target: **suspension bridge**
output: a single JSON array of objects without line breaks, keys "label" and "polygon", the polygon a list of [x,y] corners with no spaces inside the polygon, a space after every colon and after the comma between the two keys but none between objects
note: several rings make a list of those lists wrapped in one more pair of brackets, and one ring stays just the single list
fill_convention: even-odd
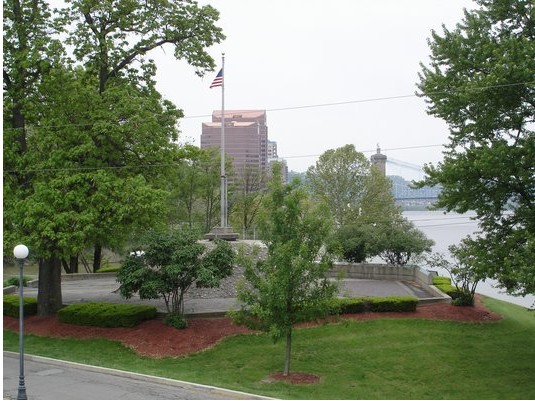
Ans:
[{"label": "suspension bridge", "polygon": [[[404,171],[409,171],[411,176],[417,175],[417,180],[424,179],[424,174],[422,166],[388,157],[386,161],[386,173],[392,183],[392,190],[394,198],[398,203],[406,205],[410,204],[415,205],[426,205],[434,203],[437,199],[441,191],[441,186],[416,188],[412,182],[402,177]],[[396,174],[390,170],[400,171],[400,173]]]}]

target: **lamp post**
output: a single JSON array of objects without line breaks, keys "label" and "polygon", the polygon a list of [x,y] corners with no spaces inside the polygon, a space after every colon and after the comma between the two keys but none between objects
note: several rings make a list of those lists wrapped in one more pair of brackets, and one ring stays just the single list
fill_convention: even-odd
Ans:
[{"label": "lamp post", "polygon": [[20,244],[14,247],[13,253],[19,264],[19,347],[20,345],[19,356],[20,364],[19,383],[17,397],[18,400],[27,400],[27,396],[26,391],[24,375],[24,317],[23,278],[23,273],[24,259],[28,256],[29,252],[28,248],[22,244]]}]

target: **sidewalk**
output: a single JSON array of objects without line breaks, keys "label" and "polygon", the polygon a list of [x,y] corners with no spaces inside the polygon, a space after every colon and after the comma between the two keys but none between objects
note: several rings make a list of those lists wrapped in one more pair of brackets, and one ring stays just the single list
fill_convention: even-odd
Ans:
[{"label": "sidewalk", "polygon": [[[137,294],[128,300],[123,299],[118,292],[118,284],[113,275],[92,275],[92,278],[77,280],[63,280],[62,285],[63,304],[71,304],[85,302],[100,302],[154,305],[159,312],[166,313],[166,308],[163,300],[141,300]],[[420,299],[426,299],[433,298],[433,295],[424,288],[418,286],[414,283],[389,280],[378,280],[346,279],[341,281],[339,295],[355,297],[382,296],[414,296]],[[239,308],[239,303],[235,297],[223,296],[216,292],[207,291],[206,293],[192,297],[186,294],[185,303],[185,314],[192,316],[206,316],[223,314],[230,310]],[[37,297],[37,288],[24,288],[24,295]]]}]

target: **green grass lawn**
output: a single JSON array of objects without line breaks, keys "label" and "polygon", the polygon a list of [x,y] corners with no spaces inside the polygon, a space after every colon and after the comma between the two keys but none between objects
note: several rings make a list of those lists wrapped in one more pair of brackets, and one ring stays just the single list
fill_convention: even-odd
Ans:
[{"label": "green grass lawn", "polygon": [[[113,341],[93,340],[53,339],[27,335],[25,347],[27,353],[217,386],[280,398],[313,399],[535,399],[535,313],[511,304],[487,298],[486,305],[506,317],[500,322],[476,324],[408,319],[387,319],[346,322],[296,330],[293,343],[292,370],[316,374],[321,377],[321,383],[314,385],[296,385],[262,382],[270,373],[282,370],[284,361],[284,343],[273,344],[267,335],[241,335],[228,338],[212,349],[186,357],[158,359],[143,358]],[[18,351],[18,335],[4,330],[4,350]]]}]

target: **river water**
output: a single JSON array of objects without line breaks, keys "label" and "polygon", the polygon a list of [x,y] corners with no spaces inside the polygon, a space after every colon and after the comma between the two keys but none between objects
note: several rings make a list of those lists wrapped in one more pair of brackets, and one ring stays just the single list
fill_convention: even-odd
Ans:
[{"label": "river water", "polygon": [[[433,251],[442,253],[449,255],[448,248],[450,245],[459,243],[461,239],[478,231],[478,226],[477,221],[471,219],[476,213],[456,214],[458,213],[445,213],[441,211],[407,211],[402,214],[412,222],[431,239],[435,241]],[[485,295],[502,300],[524,306],[529,307],[533,305],[535,301],[535,296],[516,297],[505,294],[502,289],[496,288],[495,282],[491,280],[479,283],[476,292]],[[450,276],[445,272],[438,272],[442,275]]]}]

